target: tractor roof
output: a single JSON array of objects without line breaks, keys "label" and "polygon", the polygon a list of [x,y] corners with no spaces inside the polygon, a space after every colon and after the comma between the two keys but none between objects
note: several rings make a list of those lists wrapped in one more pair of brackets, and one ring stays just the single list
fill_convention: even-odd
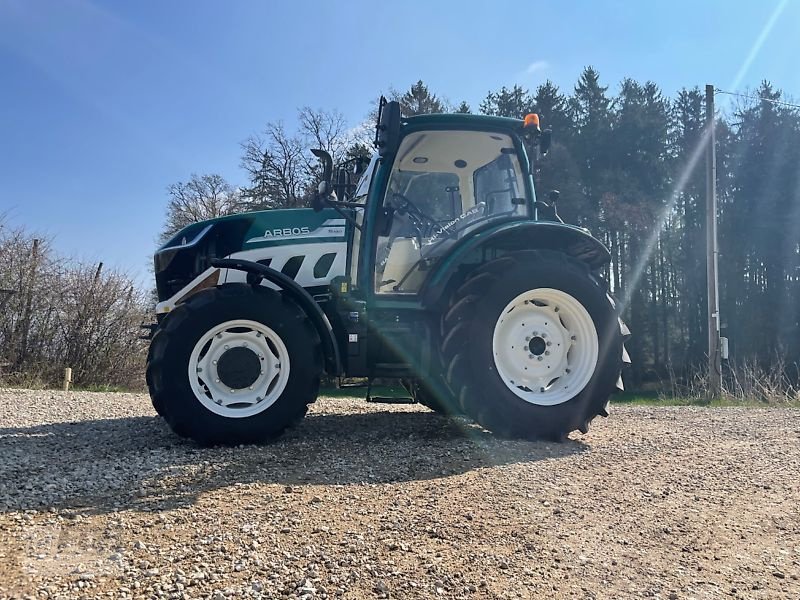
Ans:
[{"label": "tractor roof", "polygon": [[440,114],[428,114],[404,118],[403,122],[409,126],[435,126],[439,125],[454,126],[463,126],[470,129],[485,127],[505,129],[518,129],[523,126],[524,120],[505,117],[457,113],[442,113]]}]

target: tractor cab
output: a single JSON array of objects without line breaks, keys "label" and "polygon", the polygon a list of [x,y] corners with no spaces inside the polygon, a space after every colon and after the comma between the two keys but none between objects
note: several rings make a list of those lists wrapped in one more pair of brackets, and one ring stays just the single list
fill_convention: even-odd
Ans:
[{"label": "tractor cab", "polygon": [[[382,100],[376,131],[376,152],[357,185],[349,187],[328,183],[333,170],[328,166],[314,206],[320,209],[326,205],[339,209],[354,228],[347,277],[351,286],[365,297],[409,297],[419,294],[429,275],[461,240],[471,239],[473,234],[502,223],[533,220],[536,215],[535,195],[528,149],[534,147],[536,152],[547,152],[550,132],[540,132],[537,119],[522,120],[472,115],[450,114],[426,115],[401,119],[398,103]],[[330,166],[330,157],[316,149],[314,153]],[[342,181],[341,170],[335,179]]]}]

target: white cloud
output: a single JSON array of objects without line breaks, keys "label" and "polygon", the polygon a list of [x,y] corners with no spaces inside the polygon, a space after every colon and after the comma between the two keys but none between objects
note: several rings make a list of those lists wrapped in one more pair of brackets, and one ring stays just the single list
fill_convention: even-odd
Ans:
[{"label": "white cloud", "polygon": [[529,64],[525,71],[526,74],[530,75],[545,70],[549,68],[549,63],[545,60],[538,60]]}]

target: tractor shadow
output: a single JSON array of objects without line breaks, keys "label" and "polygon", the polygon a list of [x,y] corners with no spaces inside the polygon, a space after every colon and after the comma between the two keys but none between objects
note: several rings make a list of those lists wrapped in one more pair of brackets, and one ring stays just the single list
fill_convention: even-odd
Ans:
[{"label": "tractor shadow", "polygon": [[[572,440],[559,444],[502,440],[473,425],[458,419],[451,420],[427,411],[392,412],[379,410],[353,414],[311,414],[297,427],[270,445],[226,448],[202,448],[176,437],[160,418],[146,416],[50,424],[19,428],[0,428],[0,512],[57,509],[89,514],[101,514],[125,510],[156,511],[193,505],[203,493],[232,486],[273,484],[292,486],[380,484],[437,479],[489,467],[568,457],[588,450],[586,443]],[[282,492],[282,488],[251,491],[254,496]]]}]

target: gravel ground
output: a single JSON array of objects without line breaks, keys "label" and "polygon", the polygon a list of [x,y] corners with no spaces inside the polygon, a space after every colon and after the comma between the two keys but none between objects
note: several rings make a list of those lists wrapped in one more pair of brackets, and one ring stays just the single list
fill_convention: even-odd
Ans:
[{"label": "gravel ground", "polygon": [[500,441],[465,423],[453,423],[415,405],[375,405],[352,399],[320,399],[301,426],[271,446],[203,450],[175,438],[153,411],[145,395],[0,390],[0,598],[65,598],[417,598],[440,597],[497,598],[800,598],[800,411],[785,409],[719,409],[616,407],[609,419],[597,421],[590,433],[561,444]]}]

